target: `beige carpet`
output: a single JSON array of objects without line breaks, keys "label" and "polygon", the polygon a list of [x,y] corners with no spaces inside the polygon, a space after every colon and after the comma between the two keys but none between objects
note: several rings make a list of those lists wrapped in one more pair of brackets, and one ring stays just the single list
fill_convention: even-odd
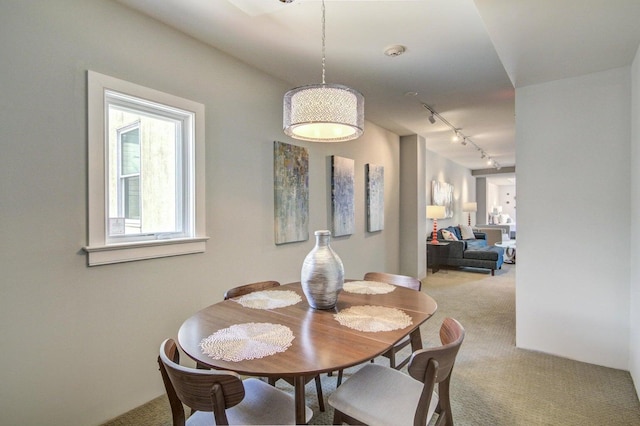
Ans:
[{"label": "beige carpet", "polygon": [[[454,421],[458,425],[581,425],[640,425],[640,406],[629,373],[515,348],[515,265],[506,265],[493,277],[484,271],[468,270],[443,270],[433,275],[429,274],[423,282],[423,291],[435,298],[439,306],[436,315],[421,327],[425,347],[438,344],[437,331],[444,317],[450,316],[459,320],[466,329],[466,336],[453,371],[451,391]],[[106,423],[110,426],[123,425],[171,425],[171,418],[166,397],[162,397]],[[307,387],[307,400],[315,414],[310,424],[331,424],[332,411],[328,404],[326,413],[319,413],[314,385],[312,381]],[[322,376],[325,399],[335,388],[335,377]],[[277,385],[288,391],[293,391],[289,385],[281,381]],[[345,371],[346,380],[358,367]],[[384,365],[388,360],[381,358],[375,361]]]}]

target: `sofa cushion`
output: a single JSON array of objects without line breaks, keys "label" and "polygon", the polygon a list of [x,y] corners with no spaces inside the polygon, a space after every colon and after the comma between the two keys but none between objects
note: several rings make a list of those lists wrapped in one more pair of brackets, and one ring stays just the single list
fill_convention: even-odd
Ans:
[{"label": "sofa cushion", "polygon": [[447,228],[455,234],[459,241],[463,239],[462,236],[460,229],[458,226],[451,226]]},{"label": "sofa cushion", "polygon": [[487,247],[487,241],[484,239],[475,239],[473,240],[466,240],[466,249],[471,250],[477,250],[482,249]]},{"label": "sofa cushion", "polygon": [[444,240],[454,241],[458,241],[459,240],[455,234],[447,229],[443,229],[442,231],[442,235]]},{"label": "sofa cushion", "polygon": [[484,260],[488,260],[497,261],[501,256],[501,249],[497,247],[483,247],[485,248],[469,249],[464,252],[464,258],[471,259]]},{"label": "sofa cushion", "polygon": [[467,225],[459,225],[459,227],[461,234],[462,239],[468,240],[470,239],[472,240],[476,238],[474,233],[472,227]]}]

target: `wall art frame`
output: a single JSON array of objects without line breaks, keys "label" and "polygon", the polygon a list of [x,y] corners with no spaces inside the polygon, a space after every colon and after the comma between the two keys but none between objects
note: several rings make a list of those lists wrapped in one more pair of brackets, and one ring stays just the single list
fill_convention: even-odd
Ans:
[{"label": "wall art frame", "polygon": [[333,155],[331,158],[331,194],[332,216],[332,232],[334,237],[354,234],[355,226],[355,191],[354,187],[355,175],[355,160]]},{"label": "wall art frame", "polygon": [[365,164],[366,186],[366,205],[367,227],[367,232],[376,232],[384,229],[384,167],[372,164]]},{"label": "wall art frame", "polygon": [[454,199],[453,194],[454,186],[446,182],[433,180],[432,183],[432,205],[443,206],[445,207],[445,218],[452,218],[454,213]]},{"label": "wall art frame", "polygon": [[300,241],[307,241],[309,237],[308,225],[309,217],[309,156],[307,148],[280,142],[274,140],[274,236],[276,245]]}]

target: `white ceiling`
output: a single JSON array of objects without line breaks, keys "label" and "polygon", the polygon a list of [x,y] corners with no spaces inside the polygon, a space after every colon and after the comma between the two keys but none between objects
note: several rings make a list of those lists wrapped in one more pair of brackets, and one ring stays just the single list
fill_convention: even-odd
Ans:
[{"label": "white ceiling", "polygon": [[[365,118],[400,135],[418,134],[425,137],[429,149],[467,168],[480,169],[490,168],[471,144],[451,143],[451,130],[439,122],[431,124],[422,103],[427,103],[502,166],[515,166],[514,86],[518,87],[630,65],[640,44],[640,0],[326,0],[326,82],[347,84],[365,95]],[[321,82],[321,0],[296,0],[287,4],[277,0],[116,0],[182,31],[286,82],[292,87]],[[406,46],[406,53],[396,57],[384,56],[385,48],[398,44]]]}]

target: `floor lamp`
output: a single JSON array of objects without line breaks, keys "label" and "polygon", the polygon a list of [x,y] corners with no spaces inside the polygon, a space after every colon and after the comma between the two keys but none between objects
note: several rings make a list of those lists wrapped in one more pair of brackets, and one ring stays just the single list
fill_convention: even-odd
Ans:
[{"label": "floor lamp", "polygon": [[441,219],[445,218],[445,206],[428,205],[426,208],[426,217],[433,220],[433,228],[431,244],[439,244],[437,237],[437,219]]},{"label": "floor lamp", "polygon": [[463,210],[464,212],[468,212],[468,225],[471,226],[471,220],[470,216],[471,212],[477,212],[477,203],[475,202],[465,202],[463,205]]}]

